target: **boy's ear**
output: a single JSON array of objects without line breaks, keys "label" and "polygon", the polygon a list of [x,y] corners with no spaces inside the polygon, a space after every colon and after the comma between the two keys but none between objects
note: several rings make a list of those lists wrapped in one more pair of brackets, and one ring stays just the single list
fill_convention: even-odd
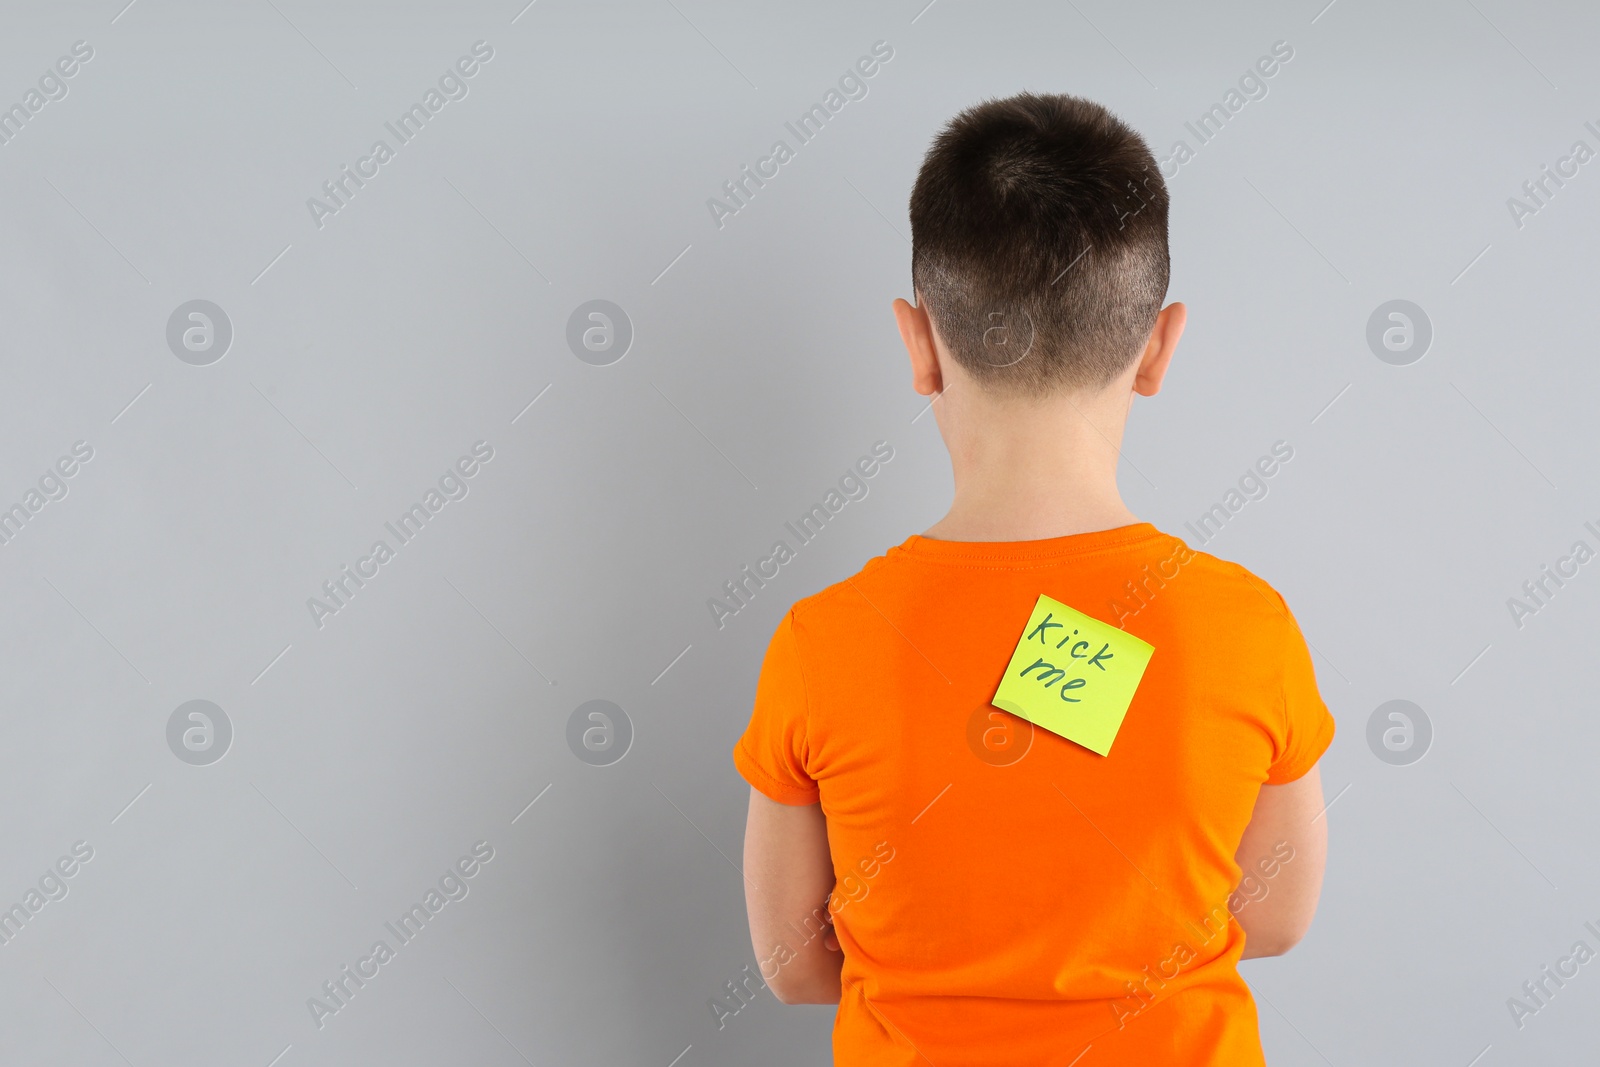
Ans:
[{"label": "boy's ear", "polygon": [[1175,302],[1163,308],[1158,314],[1155,325],[1139,362],[1134,381],[1134,392],[1144,396],[1152,396],[1158,393],[1176,347],[1186,324],[1187,307],[1181,302]]},{"label": "boy's ear", "polygon": [[933,395],[942,391],[943,385],[932,324],[925,307],[915,306],[898,297],[893,303],[893,310],[901,336],[911,362],[914,390],[921,395]]}]

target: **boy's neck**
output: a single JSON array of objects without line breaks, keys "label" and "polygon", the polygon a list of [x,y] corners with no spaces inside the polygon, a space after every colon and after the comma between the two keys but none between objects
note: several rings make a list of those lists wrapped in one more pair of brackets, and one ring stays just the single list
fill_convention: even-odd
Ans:
[{"label": "boy's neck", "polygon": [[995,397],[968,382],[950,383],[933,406],[951,458],[956,493],[948,514],[923,535],[950,541],[1014,541],[1043,539],[1116,528],[1139,522],[1123,503],[1116,481],[1118,449],[1132,397],[1114,389],[1092,396],[1059,396],[1040,401]]}]

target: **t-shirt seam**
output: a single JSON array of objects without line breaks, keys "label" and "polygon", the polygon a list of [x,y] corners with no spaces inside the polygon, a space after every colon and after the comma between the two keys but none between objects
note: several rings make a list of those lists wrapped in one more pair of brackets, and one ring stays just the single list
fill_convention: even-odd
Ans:
[{"label": "t-shirt seam", "polygon": [[737,754],[742,757],[743,764],[742,769],[752,771],[761,778],[763,782],[775,788],[777,792],[805,797],[809,801],[814,800],[817,790],[814,784],[810,789],[776,778],[761,766],[759,758],[752,754],[746,742],[746,738],[741,737],[736,747]]},{"label": "t-shirt seam", "polygon": [[1148,543],[1162,540],[1181,541],[1173,535],[1157,534],[1133,541],[1093,548],[1071,551],[1043,557],[1015,557],[986,560],[980,556],[952,556],[946,557],[921,555],[907,549],[898,557],[908,561],[973,570],[1024,570],[1049,568],[1086,557],[1122,554],[1131,554]]},{"label": "t-shirt seam", "polygon": [[[1287,694],[1287,678],[1289,659],[1289,635],[1285,632],[1279,673],[1280,707],[1280,715],[1284,740],[1284,754],[1278,763],[1291,758],[1293,741],[1290,732],[1290,724]],[[1269,768],[1269,777],[1273,769]]]},{"label": "t-shirt seam", "polygon": [[[798,631],[798,619],[794,607],[790,608],[787,621],[794,647],[796,669],[800,679],[802,700],[805,759],[802,767],[809,779],[811,775],[810,758],[812,740],[811,709],[809,695],[809,690]],[[813,791],[817,789],[816,779],[811,778]]]},{"label": "t-shirt seam", "polygon": [[1286,602],[1281,593],[1268,584],[1267,589],[1277,598],[1280,614],[1280,625],[1282,629],[1281,658],[1279,676],[1280,704],[1284,753],[1268,770],[1268,777],[1272,777],[1276,768],[1286,762],[1292,765],[1294,754],[1287,694],[1287,677],[1292,649],[1294,623]]},{"label": "t-shirt seam", "polygon": [[[1280,632],[1280,662],[1278,672],[1280,712],[1280,734],[1283,740],[1283,751],[1270,762],[1266,770],[1267,781],[1273,778],[1275,769],[1291,758],[1290,722],[1287,695],[1287,678],[1294,627],[1292,616],[1281,593],[1269,583],[1238,563],[1212,556],[1220,564],[1236,572],[1242,580],[1267,602],[1269,607],[1274,607]],[[1276,599],[1276,606],[1266,595]]]},{"label": "t-shirt seam", "polygon": [[1333,716],[1325,706],[1318,720],[1318,726],[1313,740],[1307,743],[1304,753],[1297,758],[1288,761],[1288,769],[1294,773],[1286,774],[1281,771],[1275,774],[1269,769],[1268,784],[1285,784],[1298,780],[1309,772],[1326,751],[1337,731],[1337,725]]},{"label": "t-shirt seam", "polygon": [[[1061,561],[1079,556],[1126,550],[1151,541],[1178,540],[1175,536],[1152,526],[1151,532],[1131,534],[1103,544],[1078,547],[1067,547],[1044,556],[1021,555],[1009,557],[1015,561],[1030,562],[1035,559]],[[932,549],[908,547],[909,540],[891,547],[890,551],[897,550],[908,557],[934,562],[944,562],[952,560],[981,560],[990,555],[1005,556],[1007,544],[1024,544],[1029,542],[980,542],[985,547],[976,551],[956,547]],[[924,538],[928,544],[952,546],[960,544],[974,544],[974,542],[948,542]]]}]

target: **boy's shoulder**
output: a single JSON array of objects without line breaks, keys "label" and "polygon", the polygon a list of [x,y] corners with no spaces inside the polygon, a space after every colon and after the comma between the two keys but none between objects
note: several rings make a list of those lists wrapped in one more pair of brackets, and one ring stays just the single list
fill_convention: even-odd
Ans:
[{"label": "boy's shoulder", "polygon": [[856,582],[867,578],[889,563],[894,557],[897,546],[892,546],[884,552],[870,558],[853,574],[796,601],[791,605],[790,612],[796,622],[815,622],[832,614],[837,614],[842,607],[847,593],[855,592],[857,601],[861,600],[860,588]]},{"label": "boy's shoulder", "polygon": [[1192,548],[1178,538],[1171,536],[1171,540],[1182,546],[1182,552],[1192,559],[1189,565],[1198,564],[1201,573],[1217,582],[1232,586],[1241,591],[1247,591],[1270,602],[1283,603],[1282,595],[1267,581],[1238,562],[1226,559]]},{"label": "boy's shoulder", "polygon": [[[1189,587],[1181,597],[1170,598],[1229,615],[1266,619],[1288,617],[1287,603],[1272,585],[1241,564],[1192,547],[1177,536],[1152,528],[1154,535],[1120,547],[1113,564],[1110,557],[1100,557],[1108,566],[1120,565],[1128,569],[1128,593],[1121,605],[1114,599],[1108,606],[1108,614],[1114,617],[1123,612],[1125,618],[1161,590]],[[893,574],[897,579],[916,581],[919,564],[945,562],[918,555],[912,548],[918,539],[913,537],[867,560],[855,573],[793,603],[790,612],[795,622],[818,626],[875,609],[863,586],[876,587],[879,576]],[[937,566],[925,569],[922,579],[931,582],[949,581],[949,575]]]}]

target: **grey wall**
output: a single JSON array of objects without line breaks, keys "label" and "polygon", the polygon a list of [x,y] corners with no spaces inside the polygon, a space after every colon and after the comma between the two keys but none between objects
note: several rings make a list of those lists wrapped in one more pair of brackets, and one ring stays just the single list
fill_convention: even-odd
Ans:
[{"label": "grey wall", "polygon": [[[1109,103],[1168,157],[1181,138],[1195,153],[1173,172],[1173,296],[1190,304],[1191,324],[1163,394],[1135,407],[1121,484],[1135,512],[1180,535],[1279,440],[1295,457],[1203,547],[1248,565],[1284,591],[1306,631],[1340,733],[1324,764],[1333,854],[1316,928],[1289,958],[1246,964],[1273,1064],[1537,1064],[1589,1056],[1600,1002],[1600,963],[1588,964],[1518,1029],[1506,1001],[1599,925],[1592,632],[1600,617],[1600,563],[1586,563],[1534,612],[1515,619],[1507,601],[1581,540],[1600,550],[1591,322],[1600,162],[1531,201],[1520,187],[1600,135],[1592,8],[1489,0],[1192,5],[927,2],[749,5],[707,0],[427,4],[98,0],[0,16],[0,106],[19,102],[79,40],[94,51],[0,148],[0,505],[24,507],[0,552],[0,655],[5,683],[0,904],[23,906],[0,951],[0,1059],[9,1064],[809,1064],[826,1062],[831,1011],[782,1008],[765,992],[718,1029],[708,1003],[751,957],[737,869],[746,789],[729,765],[767,636],[786,607],[938,518],[950,492],[945,454],[904,367],[887,303],[909,289],[906,197],[929,136],[962,105],[1025,88],[1082,93]],[[759,596],[718,629],[706,604],[880,438],[896,458]],[[568,345],[569,318],[592,299],[620,306],[633,333],[623,359],[595,366]],[[894,54],[810,144],[784,130],[881,39]],[[385,130],[479,40],[494,50],[409,144]],[[1186,129],[1281,40],[1294,54],[1207,144]],[[404,545],[386,529],[480,441],[493,450],[418,533]],[[781,138],[796,155],[720,227],[706,201]],[[1396,354],[1368,344],[1368,319],[1392,299],[1420,306],[1432,340]],[[339,210],[315,218],[306,201],[383,138],[394,153]],[[480,842],[478,862],[410,944],[386,930]],[[383,939],[394,954],[338,1011],[316,1019],[307,1002]],[[569,720],[589,700],[613,702],[610,762],[569,741]],[[1397,698],[1422,709],[1408,752],[1368,743],[1369,720]],[[307,608],[345,564],[377,569],[335,612]],[[181,344],[191,300],[214,303],[211,343]],[[381,538],[394,558],[360,564]]]}]

